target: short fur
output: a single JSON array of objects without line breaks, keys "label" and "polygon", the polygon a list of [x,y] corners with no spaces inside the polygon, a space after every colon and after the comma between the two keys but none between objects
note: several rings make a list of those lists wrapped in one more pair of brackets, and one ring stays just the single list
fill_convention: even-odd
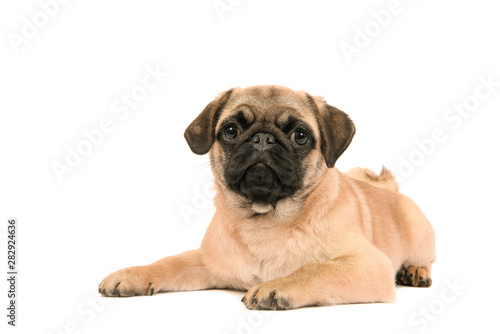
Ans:
[{"label": "short fur", "polygon": [[[343,174],[334,167],[335,162],[348,146],[355,132],[354,124],[345,113],[329,105],[320,97],[315,97],[280,86],[254,86],[245,89],[235,88],[223,93],[206,107],[186,130],[185,137],[194,153],[203,154],[209,152],[212,170],[215,176],[215,213],[199,249],[164,258],[150,265],[126,268],[111,274],[100,283],[99,292],[104,296],[152,295],[157,292],[221,288],[247,291],[242,302],[250,309],[288,309],[314,305],[377,302],[391,302],[395,300],[395,283],[422,287],[431,285],[431,265],[435,259],[435,242],[434,231],[424,215],[411,199],[398,192],[398,186],[391,172],[383,168],[380,174],[359,167]],[[263,191],[243,184],[246,191],[238,192],[230,185],[232,181],[239,183],[235,175],[224,174],[230,168],[232,159],[239,154],[248,154],[254,161],[252,166],[257,166],[256,146],[249,143],[258,133],[272,133],[277,143],[272,142],[270,148],[285,159],[295,159],[292,165],[269,160],[274,154],[265,153],[258,167],[241,169],[241,177],[254,182],[271,177],[277,184],[272,197],[260,196],[258,202],[253,196],[255,191]],[[312,139],[306,151],[293,143],[293,129],[287,132],[287,121],[291,128],[296,123],[306,125]],[[281,174],[287,166],[300,177],[300,185],[281,192],[279,185],[287,182]],[[224,138],[224,125],[237,118],[244,124],[235,140]]]}]

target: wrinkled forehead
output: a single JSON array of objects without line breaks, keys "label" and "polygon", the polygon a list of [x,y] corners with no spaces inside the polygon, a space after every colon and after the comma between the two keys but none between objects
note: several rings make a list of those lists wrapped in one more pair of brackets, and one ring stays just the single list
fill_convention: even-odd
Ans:
[{"label": "wrinkled forehead", "polygon": [[309,125],[316,134],[318,133],[316,118],[312,110],[308,105],[305,93],[292,91],[287,89],[285,90],[274,88],[260,88],[242,89],[235,90],[227,102],[217,124],[216,131],[218,131],[221,125],[230,118],[243,116],[248,123],[262,122],[274,124],[280,128],[284,126],[293,118]]}]

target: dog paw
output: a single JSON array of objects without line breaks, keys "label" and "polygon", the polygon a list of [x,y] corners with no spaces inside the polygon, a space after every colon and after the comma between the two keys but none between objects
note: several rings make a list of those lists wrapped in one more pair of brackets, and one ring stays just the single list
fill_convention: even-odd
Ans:
[{"label": "dog paw", "polygon": [[397,284],[402,285],[417,287],[428,287],[432,285],[432,280],[430,277],[430,270],[425,267],[419,267],[411,266],[406,268],[405,267],[401,267],[396,276],[396,280]]},{"label": "dog paw", "polygon": [[287,310],[295,307],[290,293],[286,287],[274,281],[257,285],[249,289],[243,298],[242,301],[248,309],[253,310]]},{"label": "dog paw", "polygon": [[134,267],[131,267],[120,270],[109,275],[100,283],[98,292],[103,296],[110,297],[126,297],[146,295],[152,295],[157,291],[149,268],[142,266],[138,266]]}]

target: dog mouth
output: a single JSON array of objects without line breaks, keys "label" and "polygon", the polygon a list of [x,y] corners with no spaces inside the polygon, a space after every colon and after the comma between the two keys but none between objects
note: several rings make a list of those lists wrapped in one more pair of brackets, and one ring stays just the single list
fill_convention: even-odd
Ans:
[{"label": "dog mouth", "polygon": [[252,210],[256,212],[266,211],[270,207],[274,208],[279,200],[292,196],[302,185],[302,175],[295,159],[289,152],[279,147],[263,152],[244,146],[230,156],[224,168],[224,180],[230,191],[242,196],[247,200],[242,202],[242,206],[261,206],[267,209]]},{"label": "dog mouth", "polygon": [[248,199],[253,203],[264,205],[267,207],[270,205],[274,207],[277,201],[292,194],[293,190],[286,186],[286,180],[281,180],[276,170],[271,166],[261,161],[249,165],[241,174],[239,178],[230,184],[230,188],[234,191],[242,195]]},{"label": "dog mouth", "polygon": [[271,167],[262,162],[258,162],[248,167],[243,174],[240,182],[245,189],[251,187],[256,190],[260,190],[264,191],[278,182],[280,182],[276,174]]}]

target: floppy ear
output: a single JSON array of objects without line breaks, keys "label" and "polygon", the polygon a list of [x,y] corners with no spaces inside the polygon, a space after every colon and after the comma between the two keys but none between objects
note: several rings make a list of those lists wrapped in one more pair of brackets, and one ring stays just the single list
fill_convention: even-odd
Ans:
[{"label": "floppy ear", "polygon": [[355,127],[352,121],[346,113],[332,106],[321,100],[316,103],[315,99],[308,94],[307,97],[317,119],[321,136],[321,151],[324,156],[326,164],[330,168],[332,168],[337,160],[350,144],[355,133]]},{"label": "floppy ear", "polygon": [[188,127],[185,131],[184,136],[188,144],[193,152],[200,155],[208,153],[215,139],[215,128],[221,112],[232,93],[232,89],[231,89],[220,94],[216,99],[209,103],[193,122]]}]

